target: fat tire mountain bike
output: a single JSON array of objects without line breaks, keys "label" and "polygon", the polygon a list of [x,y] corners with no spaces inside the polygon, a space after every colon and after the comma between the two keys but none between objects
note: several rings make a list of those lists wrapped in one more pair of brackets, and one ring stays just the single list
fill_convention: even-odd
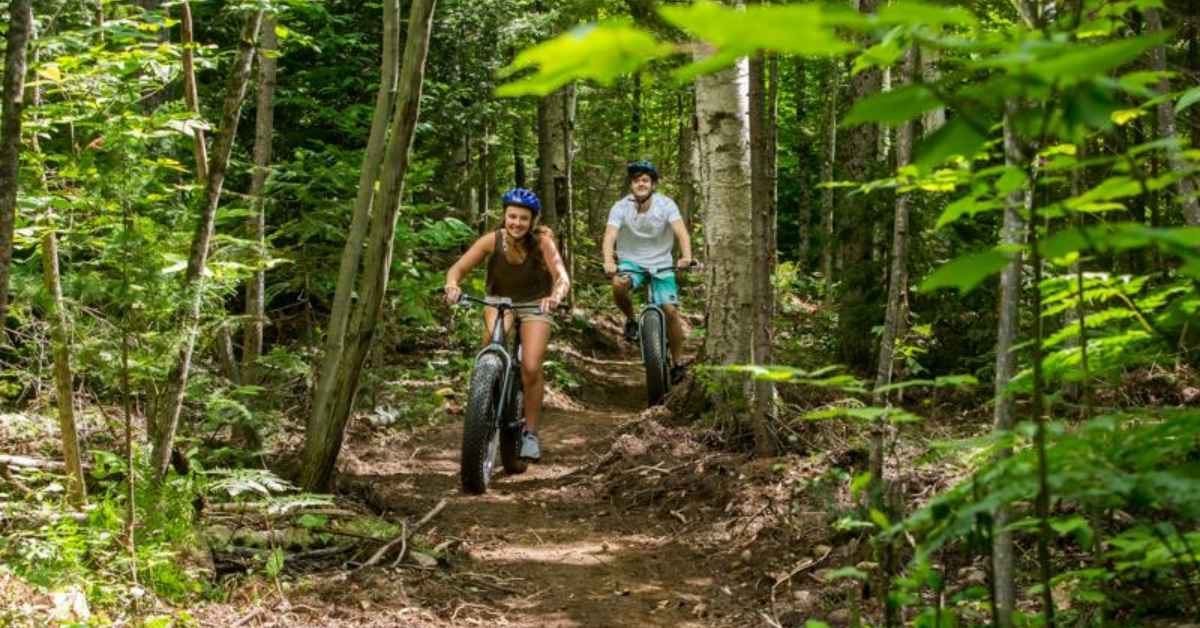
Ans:
[{"label": "fat tire mountain bike", "polygon": [[470,381],[464,424],[461,457],[461,482],[464,493],[481,494],[486,492],[494,473],[497,452],[504,470],[510,474],[520,474],[527,470],[529,461],[520,457],[521,440],[524,425],[523,410],[523,386],[520,364],[521,355],[520,324],[514,323],[514,338],[511,351],[505,347],[504,315],[514,309],[511,299],[505,298],[482,299],[464,294],[458,301],[464,307],[474,304],[496,308],[498,313],[489,344],[477,353]]},{"label": "fat tire mountain bike", "polygon": [[655,269],[629,270],[618,270],[614,275],[627,277],[632,281],[633,276],[639,274],[644,276],[646,291],[646,302],[639,315],[639,343],[646,374],[646,387],[648,406],[659,405],[671,388],[672,357],[669,349],[667,329],[667,316],[662,307],[653,301],[652,277],[662,272],[670,271],[683,272],[698,267],[694,265],[684,268],[672,266]]}]

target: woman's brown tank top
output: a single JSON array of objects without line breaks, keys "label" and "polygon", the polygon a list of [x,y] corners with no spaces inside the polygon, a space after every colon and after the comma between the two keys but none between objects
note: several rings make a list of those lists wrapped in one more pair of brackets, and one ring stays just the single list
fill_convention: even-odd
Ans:
[{"label": "woman's brown tank top", "polygon": [[550,296],[552,289],[552,278],[547,268],[538,264],[534,257],[538,252],[529,250],[521,264],[513,264],[509,262],[503,248],[504,243],[502,230],[496,230],[494,252],[488,261],[486,284],[488,295],[511,298],[514,303],[534,301]]}]

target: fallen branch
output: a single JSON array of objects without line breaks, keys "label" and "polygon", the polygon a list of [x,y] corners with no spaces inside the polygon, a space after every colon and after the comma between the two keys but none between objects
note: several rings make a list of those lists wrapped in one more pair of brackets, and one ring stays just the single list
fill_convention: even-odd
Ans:
[{"label": "fallen branch", "polygon": [[[51,471],[65,471],[65,464],[59,461],[39,459],[26,456],[14,455],[4,455],[0,454],[0,466],[8,466],[37,469]],[[91,468],[90,464],[85,463],[83,466],[86,470]]]},{"label": "fallen branch", "polygon": [[820,557],[803,561],[785,576],[777,579],[771,588],[770,599],[771,618],[774,620],[776,617],[776,591],[778,587],[784,583],[789,581],[797,575],[814,567],[826,560],[831,554],[834,549],[830,548]]},{"label": "fallen branch", "polygon": [[305,514],[354,517],[363,516],[363,513],[345,509],[320,507],[312,508],[298,508],[284,512],[271,512],[267,509],[272,505],[264,502],[224,502],[222,503],[211,503],[206,506],[206,510],[216,514],[248,514],[274,518],[279,518]]},{"label": "fallen branch", "polygon": [[427,513],[410,528],[402,521],[402,531],[400,535],[380,548],[364,563],[358,567],[355,571],[376,565],[397,543],[402,546],[397,559],[393,562],[393,566],[398,565],[406,553],[408,542],[411,537],[446,507],[447,501],[442,499]]}]

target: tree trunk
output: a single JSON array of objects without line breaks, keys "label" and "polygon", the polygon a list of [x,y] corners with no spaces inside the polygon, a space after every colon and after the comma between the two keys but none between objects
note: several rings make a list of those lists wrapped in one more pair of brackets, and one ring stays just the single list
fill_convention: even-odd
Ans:
[{"label": "tree trunk", "polygon": [[58,251],[53,213],[47,211],[42,238],[42,254],[44,287],[49,297],[49,314],[52,338],[56,395],[58,404],[58,415],[64,460],[68,478],[68,494],[72,504],[78,508],[86,501],[86,487],[83,474],[80,447],[74,412],[74,401],[70,355],[69,325],[64,305],[60,277]]},{"label": "tree trunk", "polygon": [[[890,273],[886,312],[876,371],[875,386],[879,388],[892,383],[895,345],[907,311],[908,276],[907,259],[910,193],[899,193],[896,199]],[[913,144],[913,123],[909,122],[899,126],[896,135],[896,165],[897,171],[911,163]],[[916,49],[911,47],[906,54],[897,78],[901,85],[911,82],[914,71]],[[876,393],[875,404],[883,403],[883,397]]]},{"label": "tree trunk", "polygon": [[[180,4],[180,21],[184,91],[185,101],[189,110],[199,119],[198,89],[195,76],[194,61],[194,53],[195,47],[193,21],[189,1],[183,0]],[[194,156],[196,163],[196,170],[198,179],[203,182],[208,179],[208,159],[204,128],[198,125],[193,128],[194,138]]]},{"label": "tree trunk", "polygon": [[[1000,280],[999,318],[996,351],[994,424],[996,432],[1009,433],[1014,424],[1015,401],[1006,389],[1016,371],[1016,355],[1013,351],[1018,332],[1019,311],[1022,277],[1022,256],[1020,252],[1010,254],[1011,260],[1002,272]],[[1000,628],[1012,627],[1016,595],[1012,535],[1006,528],[1012,516],[1008,508],[1000,508],[995,514],[993,526],[993,561],[996,603],[995,616]],[[1008,245],[1022,245],[1025,241],[1026,227],[1022,212],[1030,201],[1027,191],[1017,190],[1007,196],[1001,242]],[[1004,141],[1006,165],[1021,168],[1025,161],[1011,121],[1018,113],[1016,104],[1011,102],[1006,105],[1004,121]],[[1011,450],[1005,448],[998,451],[998,458],[1003,459],[1011,455]]]},{"label": "tree trunk", "polygon": [[794,149],[800,161],[799,173],[800,183],[797,192],[797,241],[796,258],[798,271],[803,272],[809,268],[813,195],[808,185],[808,179],[805,175],[815,156],[802,132],[803,124],[808,113],[807,109],[808,103],[805,93],[805,64],[807,59],[797,56],[794,60],[793,92],[795,100],[795,119],[798,131],[795,135]]},{"label": "tree trunk", "polygon": [[[563,174],[555,178],[556,191],[555,198],[555,205],[561,221],[565,221],[566,229],[559,232],[560,245],[559,250],[565,253],[568,276],[575,277],[575,248],[574,185],[573,163],[574,151],[574,132],[576,101],[575,85],[571,83],[569,95],[561,99],[561,123],[562,155],[564,162]],[[571,309],[575,308],[574,287],[569,287],[567,301]]]},{"label": "tree trunk", "polygon": [[399,0],[384,0],[383,5],[383,37],[380,86],[377,92],[375,108],[367,146],[361,168],[358,191],[352,216],[349,234],[341,258],[336,286],[312,408],[306,431],[306,438],[319,432],[319,425],[331,421],[338,374],[345,356],[347,335],[352,311],[352,299],[370,219],[380,167],[384,157],[389,123],[396,95],[400,61],[398,36],[400,25]]},{"label": "tree trunk", "polygon": [[[920,52],[921,72],[924,82],[933,84],[941,79],[941,73],[939,65],[940,51],[930,48],[922,48]],[[922,115],[922,127],[921,131],[925,137],[941,128],[946,123],[946,107],[939,106]]]},{"label": "tree trunk", "polygon": [[209,165],[201,216],[194,234],[188,265],[183,281],[184,296],[180,316],[184,337],[166,387],[167,392],[160,403],[155,442],[152,454],[152,467],[159,481],[165,476],[183,404],[195,341],[198,333],[203,295],[203,279],[226,169],[231,153],[252,64],[256,40],[263,15],[261,10],[248,15],[242,32],[239,53],[230,74],[226,90],[221,130],[214,146],[214,155]]},{"label": "tree trunk", "polygon": [[489,185],[490,151],[490,146],[488,141],[489,129],[485,122],[479,141],[479,152],[477,166],[478,173],[477,182],[478,192],[476,197],[479,223],[479,232],[484,233],[492,227],[489,219],[491,198],[490,194],[492,189]]},{"label": "tree trunk", "polygon": [[[1189,176],[1183,176],[1175,183],[1181,202],[1186,223],[1190,226],[1200,226],[1200,200],[1196,197],[1195,181]],[[1164,139],[1178,138],[1173,100],[1169,98],[1164,98],[1156,107],[1159,127],[1159,138]],[[1171,169],[1178,172],[1188,172],[1189,166],[1178,145],[1168,146],[1167,154]],[[1144,13],[1148,34],[1160,33],[1163,29],[1158,9],[1151,7],[1144,9]],[[1152,69],[1158,72],[1165,72],[1167,67],[1165,46],[1157,46],[1152,53]],[[1162,95],[1170,94],[1171,89],[1169,77],[1163,75],[1157,87]]]},{"label": "tree trunk", "polygon": [[16,212],[16,206],[21,140],[21,118],[24,105],[24,86],[26,70],[27,46],[32,36],[33,20],[30,0],[12,0],[9,5],[10,19],[6,40],[5,69],[3,79],[3,99],[0,103],[0,341],[6,342],[5,330],[9,300],[9,290]]},{"label": "tree trunk", "polygon": [[543,205],[541,222],[559,232],[559,224],[566,210],[565,206],[560,209],[555,191],[555,181],[561,177],[569,178],[569,147],[572,140],[571,133],[576,107],[576,90],[574,84],[570,84],[539,100],[539,172],[540,190],[539,195]]},{"label": "tree trunk", "polygon": [[249,232],[256,245],[256,270],[246,286],[246,322],[243,332],[243,343],[241,381],[242,385],[253,385],[258,383],[257,361],[262,354],[265,319],[265,263],[266,259],[265,222],[266,202],[264,191],[270,169],[272,154],[274,98],[277,62],[275,56],[278,47],[275,29],[275,17],[264,18],[259,55],[259,86],[257,102],[254,154],[254,169],[251,182],[250,193],[254,207],[253,215],[248,221]]},{"label": "tree trunk", "polygon": [[[746,323],[754,320],[753,258],[746,226],[752,224],[753,208],[751,179],[747,61],[743,58],[733,66],[695,80],[700,151],[703,156],[701,183],[708,209],[704,221],[705,231],[707,318],[708,327],[703,351],[707,361],[721,365],[749,363],[753,356],[753,326]],[[742,378],[723,378],[717,397],[718,415],[731,419],[745,415],[754,388]]]},{"label": "tree trunk", "polygon": [[[842,261],[840,301],[838,311],[839,356],[843,364],[857,370],[869,368],[873,351],[870,331],[877,320],[877,305],[871,297],[878,279],[877,269],[871,258],[871,253],[875,220],[871,205],[873,199],[866,194],[845,194],[839,211],[838,240]],[[878,168],[877,156],[879,128],[872,124],[862,124],[845,131],[841,144],[845,158],[837,160],[843,167],[840,179],[859,182],[870,181]],[[867,69],[853,76],[850,81],[849,100],[855,102],[879,93],[881,86],[881,72],[877,69]],[[879,0],[861,0],[860,11],[865,14],[874,13]]]},{"label": "tree trunk", "polygon": [[633,89],[630,126],[631,132],[631,157],[635,159],[641,159],[642,143],[641,131],[642,127],[643,103],[642,76],[641,71],[635,71],[633,77]]},{"label": "tree trunk", "polygon": [[314,411],[306,431],[299,484],[307,491],[321,491],[330,486],[345,430],[357,389],[358,381],[382,308],[392,259],[395,230],[415,127],[417,122],[435,0],[414,0],[411,4],[396,102],[383,163],[380,169],[378,202],[372,215],[362,274],[357,291],[359,300],[351,318],[349,343],[341,360],[335,363],[332,370],[322,369],[321,380],[332,392]]},{"label": "tree trunk", "polygon": [[[840,99],[842,64],[836,60],[830,60],[825,90],[826,106],[823,122],[823,153],[820,177],[822,183],[828,185],[834,181],[834,167],[837,157],[838,104]],[[825,305],[833,304],[833,286],[834,256],[836,248],[834,215],[835,207],[835,190],[831,187],[825,187],[822,192],[821,207],[821,226],[822,232],[821,271],[823,276]]]},{"label": "tree trunk", "polygon": [[679,206],[686,225],[691,229],[693,222],[693,211],[696,205],[697,146],[694,107],[694,95],[689,90],[686,101],[683,94],[678,95],[679,137],[679,149],[677,158],[679,164],[678,183],[680,192],[679,197]]},{"label": "tree trunk", "polygon": [[[766,365],[771,363],[773,299],[772,277],[774,257],[773,225],[775,217],[775,192],[772,154],[774,105],[768,99],[776,95],[777,72],[772,78],[772,85],[768,91],[765,56],[760,53],[749,59],[749,124],[750,138],[752,215],[751,228],[752,264],[752,299],[755,305],[752,327],[753,342],[752,359],[755,364]],[[751,418],[756,456],[769,457],[776,453],[776,445],[770,427],[775,398],[775,386],[769,381],[755,381]],[[774,56],[771,61],[778,67]]]},{"label": "tree trunk", "polygon": [[[245,286],[245,321],[242,337],[242,361],[239,378],[241,386],[258,385],[257,361],[262,356],[264,329],[266,323],[265,302],[265,267],[267,256],[266,233],[266,201],[264,193],[271,166],[273,131],[274,93],[276,84],[277,50],[276,22],[273,16],[264,17],[258,60],[259,85],[257,98],[254,155],[254,166],[249,194],[252,200],[253,212],[247,223],[250,238],[255,242],[255,271]],[[252,425],[240,424],[240,438],[251,450],[256,450],[261,443],[257,430]]]},{"label": "tree trunk", "polygon": [[527,176],[526,165],[524,156],[526,133],[526,118],[522,115],[516,115],[513,125],[513,140],[512,144],[514,168],[514,186],[520,188],[527,188]]}]

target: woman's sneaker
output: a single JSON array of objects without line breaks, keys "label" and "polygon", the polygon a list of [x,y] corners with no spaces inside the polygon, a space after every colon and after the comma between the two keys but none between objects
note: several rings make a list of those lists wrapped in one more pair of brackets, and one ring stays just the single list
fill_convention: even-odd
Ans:
[{"label": "woman's sneaker", "polygon": [[522,435],[522,443],[519,457],[535,461],[540,460],[540,446],[538,437],[535,433],[526,431]]},{"label": "woman's sneaker", "polygon": [[624,338],[630,342],[637,342],[639,335],[639,326],[636,320],[631,319],[627,319],[624,328]]}]

